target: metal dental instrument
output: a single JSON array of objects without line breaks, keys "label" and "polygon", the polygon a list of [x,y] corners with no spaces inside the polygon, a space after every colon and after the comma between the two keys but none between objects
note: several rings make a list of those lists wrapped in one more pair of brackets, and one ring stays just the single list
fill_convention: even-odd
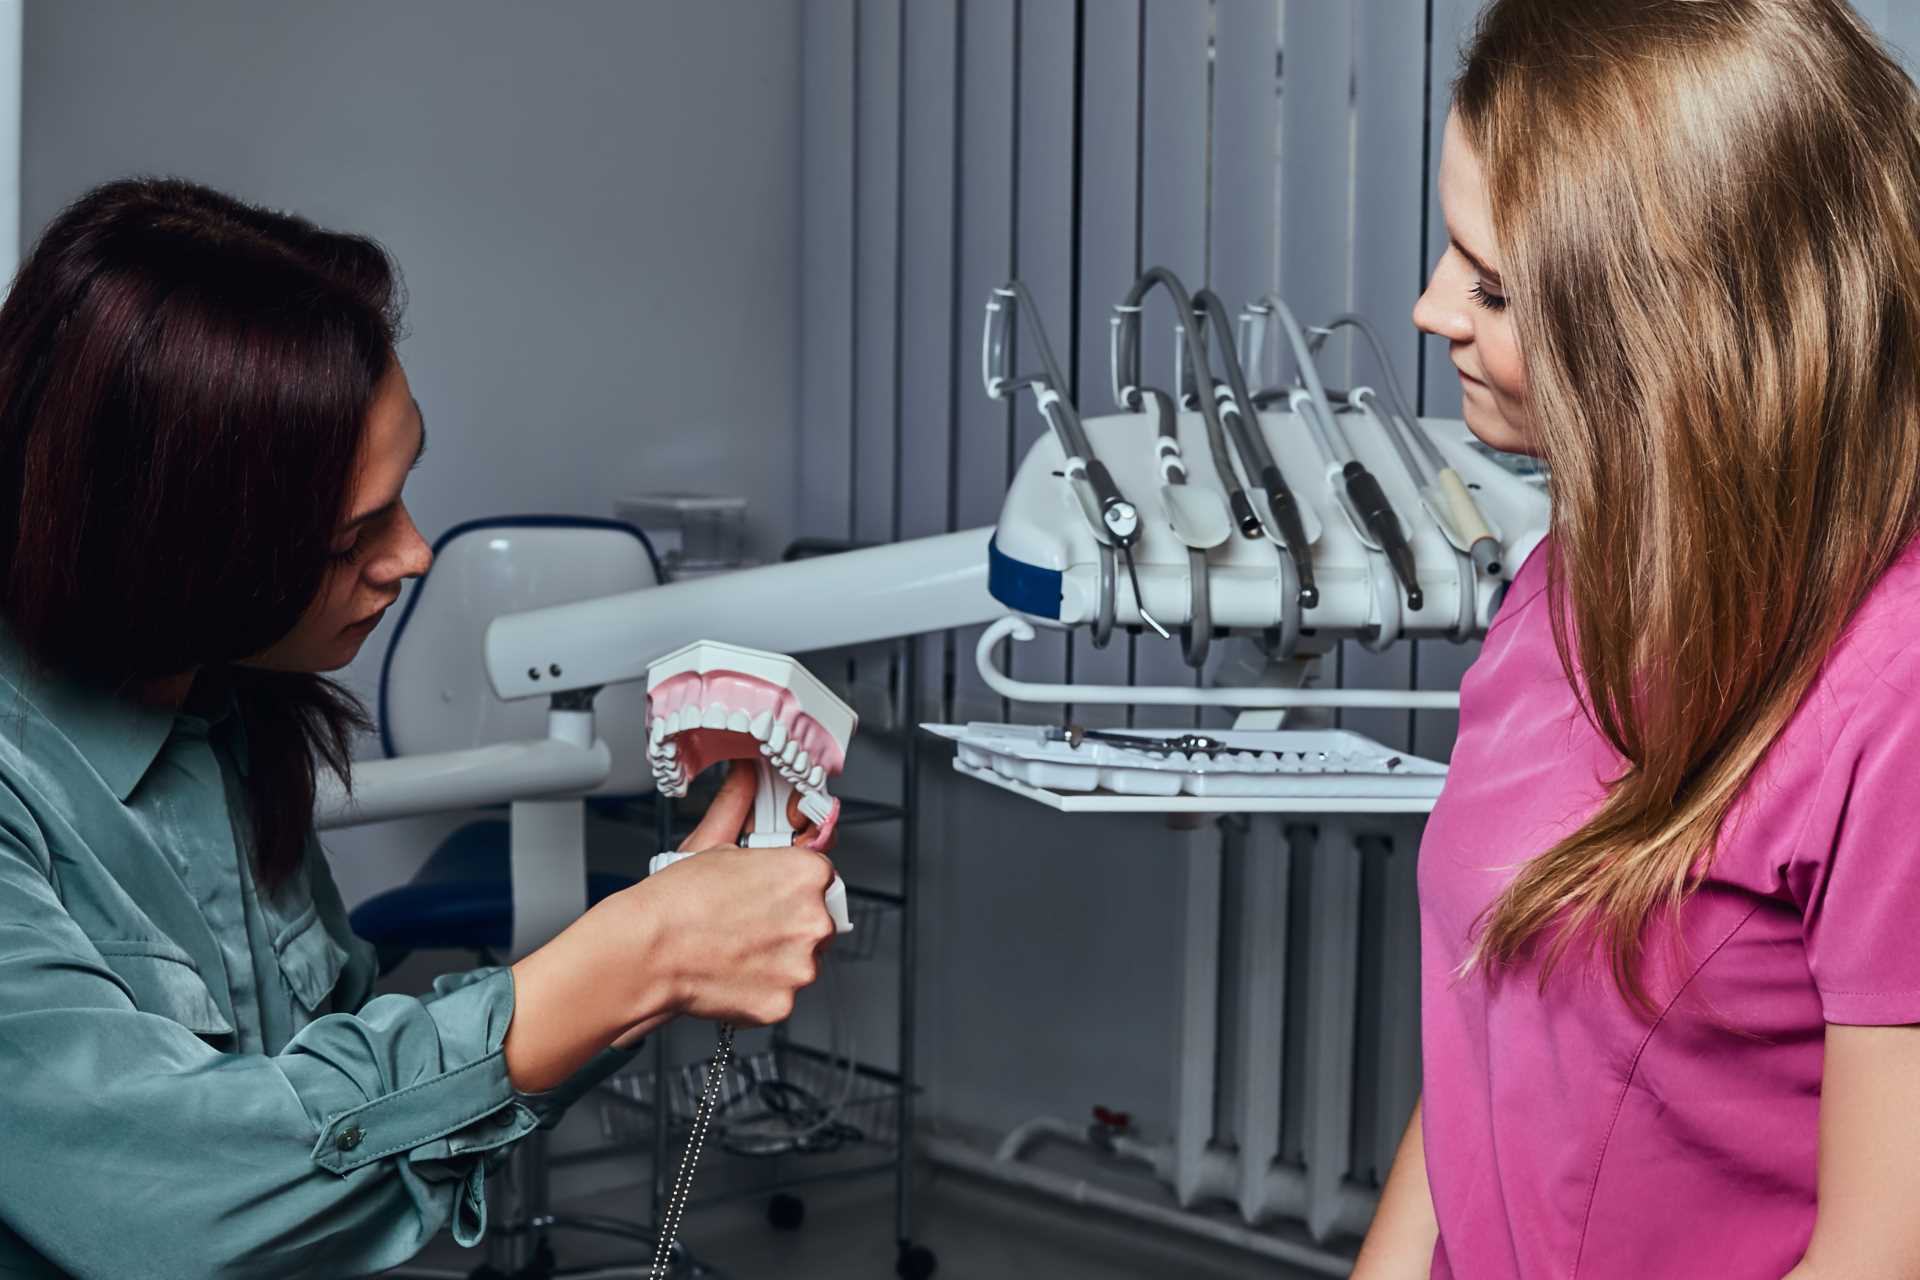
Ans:
[{"label": "metal dental instrument", "polygon": [[1098,730],[1071,723],[1064,726],[1048,727],[1045,734],[1047,740],[1064,742],[1071,748],[1077,749],[1084,740],[1141,751],[1151,754],[1166,754],[1177,752],[1188,754],[1213,754],[1230,749],[1224,742],[1201,734],[1188,733],[1164,737],[1150,737],[1113,731]]},{"label": "metal dental instrument", "polygon": [[[1289,638],[1298,637],[1302,610],[1318,606],[1319,596],[1314,583],[1311,554],[1297,503],[1261,437],[1258,422],[1235,421],[1233,443],[1250,476],[1265,488],[1268,511],[1255,513],[1260,524],[1286,554],[1280,557],[1282,585],[1282,633]],[[1140,356],[1140,302],[1156,286],[1165,288],[1174,300],[1182,331],[1181,341],[1188,360],[1197,370],[1211,367],[1195,330],[1193,300],[1177,277],[1163,267],[1153,267],[1135,281],[1117,312],[1117,330],[1111,343],[1115,362],[1115,386],[1123,390],[1137,387]],[[1212,397],[1201,395],[1198,406],[1211,433],[1225,433]],[[1221,478],[1224,484],[1233,484],[1231,463]]]},{"label": "metal dental instrument", "polygon": [[[1060,388],[1068,385],[1049,343],[1036,306],[1022,281],[1014,280],[993,289],[987,304],[982,349],[982,378],[989,398],[1003,399],[1024,387],[1032,391],[1065,456],[1064,473],[1103,548],[1103,558],[1117,554],[1124,559],[1140,618],[1164,639],[1170,634],[1146,609],[1132,551],[1141,531],[1138,509],[1121,494],[1106,466],[1096,457],[1076,409]],[[1016,376],[1010,374],[1011,354],[1007,338],[1015,307],[1025,311],[1042,365],[1041,373]],[[1114,611],[1113,594],[1104,590],[1101,610],[1103,626],[1096,625],[1093,636],[1097,647],[1111,636]]]},{"label": "metal dental instrument", "polygon": [[[1296,356],[1299,374],[1311,396],[1312,415],[1303,415],[1330,463],[1330,477],[1343,485],[1351,510],[1388,560],[1401,584],[1409,611],[1419,611],[1425,602],[1407,532],[1378,481],[1356,457],[1334,415],[1307,340],[1289,307],[1275,294],[1270,293],[1248,308],[1248,316],[1254,318],[1252,345],[1263,345],[1265,317],[1277,316]],[[1222,307],[1215,320],[1223,326],[1227,323]]]},{"label": "metal dental instrument", "polygon": [[1428,485],[1437,491],[1460,542],[1467,546],[1474,565],[1487,577],[1501,574],[1501,548],[1479,506],[1457,471],[1450,465],[1408,407],[1396,371],[1373,324],[1357,313],[1343,313],[1315,330],[1322,336],[1345,326],[1357,330],[1368,343],[1382,371],[1390,420],[1397,421],[1398,430],[1409,439],[1428,470]]}]

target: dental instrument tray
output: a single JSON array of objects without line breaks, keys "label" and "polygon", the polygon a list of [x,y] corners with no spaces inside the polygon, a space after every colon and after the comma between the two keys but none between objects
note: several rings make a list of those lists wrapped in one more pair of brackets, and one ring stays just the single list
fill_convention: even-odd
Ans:
[{"label": "dental instrument tray", "polygon": [[[1007,779],[1022,793],[1114,793],[1120,796],[1205,799],[1400,800],[1429,805],[1444,783],[1447,767],[1434,761],[1391,749],[1360,734],[1343,730],[1208,730],[1209,749],[1190,752],[1172,748],[1169,740],[1193,736],[1169,729],[1114,730],[1083,738],[1075,746],[1054,727],[972,722],[964,725],[926,724],[924,730],[956,743],[955,769],[991,781]],[[1123,738],[1139,738],[1139,748],[1120,743]]]}]

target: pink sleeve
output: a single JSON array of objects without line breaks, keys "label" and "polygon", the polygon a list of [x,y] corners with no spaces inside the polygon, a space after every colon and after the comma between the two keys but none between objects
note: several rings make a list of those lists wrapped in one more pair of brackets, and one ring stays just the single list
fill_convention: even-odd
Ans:
[{"label": "pink sleeve", "polygon": [[1802,909],[1806,956],[1827,1022],[1854,1025],[1920,1024],[1920,767],[1920,691],[1913,673],[1879,672],[1833,746],[1807,813],[1807,822],[1789,870],[1789,886]]}]

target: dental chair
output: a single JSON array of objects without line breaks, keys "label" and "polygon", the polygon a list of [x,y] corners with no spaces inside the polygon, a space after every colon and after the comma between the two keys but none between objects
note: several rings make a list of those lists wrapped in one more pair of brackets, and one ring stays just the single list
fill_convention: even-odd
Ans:
[{"label": "dental chair", "polygon": [[[538,700],[504,703],[491,692],[483,655],[485,628],[496,615],[650,587],[660,582],[658,562],[643,534],[621,521],[567,516],[520,516],[473,521],[456,526],[436,541],[434,564],[407,601],[383,662],[377,703],[382,746],[389,758],[545,737],[547,710]],[[483,964],[510,960],[516,896],[511,876],[509,820],[504,811],[480,814],[442,841],[410,882],[370,897],[351,912],[353,930],[376,947],[384,974],[417,949],[449,949],[471,953]],[[559,1225],[650,1240],[637,1225],[557,1218],[547,1208],[546,1133],[537,1130],[515,1146],[497,1191],[499,1209],[488,1232],[487,1264],[471,1273],[471,1280],[538,1280],[558,1274],[546,1237],[547,1227]],[[646,749],[646,684],[634,681],[602,689],[594,702],[596,731],[612,751],[612,772],[587,799],[589,812],[622,817],[634,799],[654,790]],[[635,847],[635,876],[589,873],[587,895],[590,904],[631,885],[645,865],[645,852]],[[423,1277],[462,1276],[408,1265],[390,1274]],[[646,1275],[644,1267],[594,1267],[593,1275]]]},{"label": "dental chair", "polygon": [[[492,695],[482,649],[487,623],[500,614],[658,585],[660,577],[652,548],[637,529],[618,521],[566,516],[520,516],[473,521],[454,527],[436,542],[434,567],[413,589],[383,661],[377,714],[384,755],[395,758],[546,736],[546,708],[536,700],[507,703]],[[379,951],[382,972],[388,972],[413,950],[435,948],[469,951],[492,963],[508,956],[513,920],[507,817],[502,813],[479,817],[444,839],[409,883],[373,896],[352,912],[352,927]],[[596,730],[612,751],[612,772],[589,797],[590,811],[611,814],[654,789],[646,755],[646,688],[630,682],[603,689],[594,702]],[[587,891],[591,903],[634,883],[632,877],[593,872]]]}]

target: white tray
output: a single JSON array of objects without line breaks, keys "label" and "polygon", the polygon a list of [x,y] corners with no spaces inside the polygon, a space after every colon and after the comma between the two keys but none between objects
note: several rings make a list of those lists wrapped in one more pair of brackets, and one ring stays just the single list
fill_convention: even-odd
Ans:
[{"label": "white tray", "polygon": [[[1325,800],[1365,799],[1418,801],[1428,808],[1445,782],[1446,766],[1403,752],[1396,752],[1360,734],[1342,730],[1205,731],[1230,749],[1218,754],[1157,754],[1108,742],[1084,741],[1077,747],[1047,738],[1044,727],[977,722],[964,725],[926,724],[923,729],[956,743],[956,768],[975,776],[994,775],[1036,790],[1062,794],[1108,792],[1124,796]],[[1177,728],[1121,731],[1144,739],[1164,738],[1180,732]]]}]

